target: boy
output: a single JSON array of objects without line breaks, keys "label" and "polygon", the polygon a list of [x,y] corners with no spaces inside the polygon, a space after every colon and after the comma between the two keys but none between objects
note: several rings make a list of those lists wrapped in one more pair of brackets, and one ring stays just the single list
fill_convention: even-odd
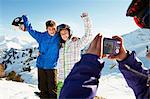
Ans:
[{"label": "boy", "polygon": [[52,20],[48,20],[46,23],[46,31],[44,32],[39,32],[35,30],[33,30],[31,25],[28,20],[28,18],[24,15],[22,16],[24,24],[24,28],[22,27],[23,32],[24,30],[28,31],[31,36],[38,42],[39,46],[39,50],[40,54],[37,59],[36,64],[36,65],[38,69],[38,87],[40,91],[40,95],[39,93],[40,98],[57,98],[57,71],[56,66],[59,54],[59,50],[60,46],[59,44],[60,40],[60,36],[59,35],[56,31],[56,23]]}]

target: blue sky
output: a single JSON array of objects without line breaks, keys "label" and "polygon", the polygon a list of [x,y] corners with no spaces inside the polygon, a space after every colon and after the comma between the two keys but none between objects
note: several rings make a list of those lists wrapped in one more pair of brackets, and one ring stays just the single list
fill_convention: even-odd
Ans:
[{"label": "blue sky", "polygon": [[123,34],[128,33],[136,29],[137,29],[137,27],[133,21],[133,19],[125,16],[127,8],[131,2],[131,0],[0,0],[0,35],[6,35],[13,36],[24,35],[29,36],[28,33],[25,33],[21,31],[15,31],[11,23],[14,18],[22,15],[25,14],[29,17],[30,22],[31,22],[34,29],[40,31],[45,31],[45,23],[48,19],[52,19],[56,21],[58,24],[65,23],[70,25],[72,29],[74,35],[81,37],[84,33],[84,29],[82,21],[79,15],[83,12],[88,12],[90,17],[92,21],[93,26],[92,30],[94,35],[95,35],[100,32],[104,34],[106,36],[115,35],[119,35]]}]

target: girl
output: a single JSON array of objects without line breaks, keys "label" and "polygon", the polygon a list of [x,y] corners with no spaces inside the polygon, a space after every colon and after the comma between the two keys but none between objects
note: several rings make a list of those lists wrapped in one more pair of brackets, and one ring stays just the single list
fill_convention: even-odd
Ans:
[{"label": "girl", "polygon": [[60,33],[62,40],[61,38],[61,42],[60,46],[61,46],[59,55],[58,64],[62,65],[60,66],[62,67],[58,68],[58,79],[61,81],[63,81],[69,73],[74,65],[74,64],[80,60],[81,50],[84,46],[88,44],[91,39],[92,36],[91,31],[91,23],[87,13],[82,13],[81,18],[82,18],[84,23],[85,33],[83,37],[81,38],[76,37],[72,37],[71,31],[69,25],[63,24],[62,24],[58,26],[57,25],[57,29],[58,33]]}]

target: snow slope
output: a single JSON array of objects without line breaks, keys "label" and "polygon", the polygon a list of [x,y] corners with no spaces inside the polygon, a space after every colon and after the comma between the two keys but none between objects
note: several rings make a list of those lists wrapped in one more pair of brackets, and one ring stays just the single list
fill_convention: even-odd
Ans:
[{"label": "snow slope", "polygon": [[11,81],[7,81],[3,79],[4,80],[0,80],[0,99],[40,99],[36,96],[35,96],[34,92],[37,91],[38,91],[38,89],[36,85],[27,84],[23,83],[15,82]]},{"label": "snow slope", "polygon": [[97,93],[97,96],[101,96],[107,99],[135,99],[134,93],[133,92],[131,88],[129,88],[124,78],[123,79],[123,75],[119,73],[120,74],[112,74],[114,73],[107,75],[106,76],[102,76],[99,81],[99,85]]}]

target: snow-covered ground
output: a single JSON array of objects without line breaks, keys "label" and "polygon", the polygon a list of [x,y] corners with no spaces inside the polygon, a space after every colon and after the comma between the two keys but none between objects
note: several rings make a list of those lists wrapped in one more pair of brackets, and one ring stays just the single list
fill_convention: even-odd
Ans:
[{"label": "snow-covered ground", "polygon": [[[1,35],[0,40],[0,63],[4,62],[7,66],[6,70],[6,74],[14,70],[17,74],[21,75],[21,77],[24,81],[24,83],[20,83],[11,81],[7,81],[3,79],[1,80],[0,81],[0,99],[38,99],[38,97],[34,95],[34,91],[38,91],[37,84],[38,84],[37,79],[37,69],[35,66],[38,49],[37,48],[37,44],[35,43],[29,42],[24,39],[19,38],[15,38],[9,39]],[[107,99],[135,99],[132,89],[129,88],[126,83],[123,77],[120,73],[117,67],[117,63],[115,61],[111,61],[106,59],[105,66],[102,72],[102,78],[101,76],[99,87],[97,92],[97,96],[101,96]],[[150,30],[143,30],[139,29],[125,35],[123,35],[125,46],[128,50],[135,50],[138,56],[143,62],[146,67],[150,67],[149,66],[150,61],[145,57],[146,53],[146,46],[150,44]],[[30,72],[26,71],[23,71],[23,67],[28,67],[31,66],[31,70]],[[111,69],[109,68],[114,65],[116,65],[115,68]],[[29,51],[32,50],[32,54],[30,57],[30,55]],[[9,49],[12,48],[13,46],[13,49]]]},{"label": "snow-covered ground", "polygon": [[3,79],[4,80],[0,80],[0,99],[39,99],[39,97],[38,97],[33,93],[36,91],[38,91],[38,89],[36,85],[29,84],[16,82],[11,81],[7,81]]},{"label": "snow-covered ground", "polygon": [[107,99],[135,99],[135,98],[134,94],[131,88],[129,88],[125,80],[122,75],[123,74],[118,73],[120,74],[111,74],[104,76],[103,75],[100,79],[99,88],[98,86],[97,96],[101,96]]},{"label": "snow-covered ground", "polygon": [[[121,74],[111,74],[109,75],[103,76],[101,77],[99,87],[97,92],[97,96],[99,96],[103,97],[107,99],[135,99],[134,95],[132,91],[127,85],[124,79]],[[37,87],[37,85],[30,84],[17,82],[9,81],[7,81],[3,79],[4,80],[0,80],[0,99],[39,99],[39,97],[37,97],[34,93],[35,91],[39,91]]]}]

